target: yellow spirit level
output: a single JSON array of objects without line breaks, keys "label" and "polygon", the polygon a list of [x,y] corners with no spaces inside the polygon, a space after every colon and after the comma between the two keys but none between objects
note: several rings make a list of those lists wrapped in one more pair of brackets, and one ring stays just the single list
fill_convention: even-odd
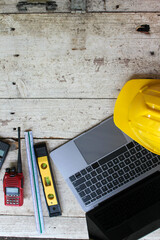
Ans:
[{"label": "yellow spirit level", "polygon": [[38,166],[41,179],[46,202],[48,208],[49,214],[50,217],[54,216],[58,216],[61,215],[61,210],[59,202],[55,184],[53,174],[51,169],[51,165],[50,163],[46,145],[45,143],[42,143],[34,146],[37,163]]}]

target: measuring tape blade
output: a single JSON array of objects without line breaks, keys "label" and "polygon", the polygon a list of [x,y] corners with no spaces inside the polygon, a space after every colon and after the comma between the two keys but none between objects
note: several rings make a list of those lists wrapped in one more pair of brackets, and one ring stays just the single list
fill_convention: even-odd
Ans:
[{"label": "measuring tape blade", "polygon": [[35,215],[36,224],[37,230],[39,233],[43,233],[44,231],[44,226],[42,209],[41,202],[39,186],[38,179],[37,167],[35,155],[33,143],[33,136],[31,131],[24,133],[25,137],[26,147],[27,156],[28,164],[30,179],[31,189],[32,193],[33,203]]}]

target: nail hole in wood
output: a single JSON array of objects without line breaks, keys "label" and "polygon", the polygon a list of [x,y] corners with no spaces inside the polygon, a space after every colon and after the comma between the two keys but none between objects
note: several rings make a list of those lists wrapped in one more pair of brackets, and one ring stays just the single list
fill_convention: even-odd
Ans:
[{"label": "nail hole in wood", "polygon": [[19,57],[21,55],[17,54],[12,55],[15,57]]},{"label": "nail hole in wood", "polygon": [[14,112],[9,113],[12,115],[13,115],[16,113]]},{"label": "nail hole in wood", "polygon": [[116,5],[116,9],[120,8],[119,7],[119,5]]},{"label": "nail hole in wood", "polygon": [[15,31],[15,28],[11,27],[13,28],[10,28],[11,31]]},{"label": "nail hole in wood", "polygon": [[12,82],[12,85],[16,85],[16,83],[14,82]]},{"label": "nail hole in wood", "polygon": [[150,53],[153,57],[154,54],[154,51],[150,51]]},{"label": "nail hole in wood", "polygon": [[144,33],[149,33],[150,29],[150,26],[148,24],[144,24],[139,26],[136,28],[136,31]]},{"label": "nail hole in wood", "polygon": [[16,131],[16,128],[13,128],[14,131]]}]

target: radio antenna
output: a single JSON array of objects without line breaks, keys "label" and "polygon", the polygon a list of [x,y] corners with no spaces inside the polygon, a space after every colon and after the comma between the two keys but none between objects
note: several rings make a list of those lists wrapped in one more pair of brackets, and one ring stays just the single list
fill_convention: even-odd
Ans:
[{"label": "radio antenna", "polygon": [[22,168],[21,155],[21,150],[20,137],[20,127],[18,127],[18,156],[17,169],[17,173],[22,173]]}]

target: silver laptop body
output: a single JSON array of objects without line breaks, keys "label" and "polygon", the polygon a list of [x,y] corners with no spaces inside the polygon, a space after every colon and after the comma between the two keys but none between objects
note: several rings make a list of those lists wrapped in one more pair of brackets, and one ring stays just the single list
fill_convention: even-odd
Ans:
[{"label": "silver laptop body", "polygon": [[[135,142],[116,127],[113,121],[113,117],[110,117],[101,123],[58,148],[54,150],[50,153],[50,156],[56,166],[64,178],[83,209],[86,212],[92,209],[105,200],[125,189],[156,171],[159,169],[159,160],[158,156],[150,152]],[[138,150],[141,150],[140,154]],[[123,179],[125,181],[119,181]]]}]

